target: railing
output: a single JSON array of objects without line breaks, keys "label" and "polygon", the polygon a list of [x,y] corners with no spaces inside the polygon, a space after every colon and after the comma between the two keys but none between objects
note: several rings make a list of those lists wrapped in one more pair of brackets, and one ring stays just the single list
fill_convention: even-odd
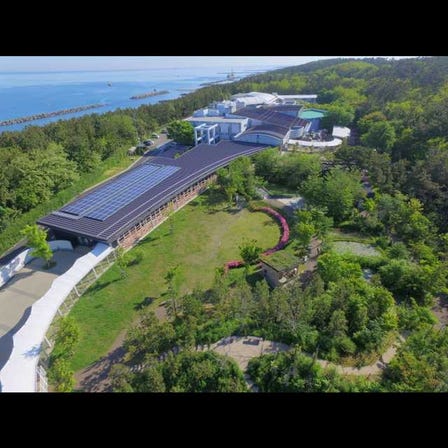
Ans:
[{"label": "railing", "polygon": [[44,370],[53,345],[53,340],[58,318],[68,313],[73,305],[87,288],[115,262],[114,248],[98,242],[92,251],[75,261],[72,267],[62,275],[55,279],[47,293],[32,306],[30,315],[25,323],[13,336],[13,350],[6,364],[0,372],[0,384],[2,392],[24,392],[47,391],[46,375]]},{"label": "railing", "polygon": [[[37,257],[35,257],[29,254],[34,250],[30,248],[25,250],[18,255],[6,265],[0,268],[0,287],[4,285],[8,281],[19,271],[27,264]],[[63,250],[73,250],[73,246],[69,241],[61,240],[56,240],[48,242],[52,251]]]}]

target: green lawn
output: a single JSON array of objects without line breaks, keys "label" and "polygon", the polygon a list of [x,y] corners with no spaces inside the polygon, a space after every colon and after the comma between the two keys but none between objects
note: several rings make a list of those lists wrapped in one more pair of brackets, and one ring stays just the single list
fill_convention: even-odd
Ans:
[{"label": "green lawn", "polygon": [[358,233],[354,232],[346,232],[339,229],[333,228],[328,235],[328,239],[333,242],[341,241],[345,241],[361,243],[365,243],[368,244],[373,242],[373,238],[368,236],[364,236]]},{"label": "green lawn", "polygon": [[336,252],[342,254],[347,253],[361,256],[372,257],[380,256],[381,254],[377,249],[372,246],[368,244],[351,241],[337,241],[333,243],[333,247]]},{"label": "green lawn", "polygon": [[80,325],[81,337],[72,361],[72,367],[75,371],[84,368],[106,354],[119,333],[130,325],[136,313],[136,307],[147,297],[152,297],[162,300],[166,288],[164,277],[170,267],[179,265],[178,283],[180,295],[197,288],[205,289],[211,287],[215,274],[215,268],[223,266],[224,262],[233,259],[239,259],[239,246],[244,238],[256,239],[264,250],[277,244],[280,233],[277,223],[269,216],[260,212],[251,213],[247,210],[227,210],[224,204],[212,205],[208,202],[213,195],[208,191],[172,216],[173,226],[168,220],[145,238],[138,246],[144,253],[144,259],[138,264],[128,268],[128,278],[120,279],[119,271],[115,265],[91,287],[72,309],[71,314]]},{"label": "green lawn", "polygon": [[267,183],[265,188],[268,190],[271,195],[275,196],[290,197],[294,197],[299,196],[298,190],[294,188],[292,188],[282,185],[280,185],[272,183]]}]

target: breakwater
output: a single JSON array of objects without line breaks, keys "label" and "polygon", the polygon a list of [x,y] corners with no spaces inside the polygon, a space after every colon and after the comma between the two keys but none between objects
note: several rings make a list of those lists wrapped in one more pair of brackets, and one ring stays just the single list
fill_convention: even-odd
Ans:
[{"label": "breakwater", "polygon": [[144,99],[144,98],[156,96],[166,94],[170,92],[166,90],[156,90],[154,91],[148,92],[137,95],[132,96],[129,98],[133,100],[140,99]]},{"label": "breakwater", "polygon": [[6,120],[0,121],[0,126],[7,126],[47,118],[62,115],[74,113],[97,108],[102,107],[106,104],[93,104],[71,108],[64,109],[56,111],[50,112],[41,113],[28,116],[15,118]]}]

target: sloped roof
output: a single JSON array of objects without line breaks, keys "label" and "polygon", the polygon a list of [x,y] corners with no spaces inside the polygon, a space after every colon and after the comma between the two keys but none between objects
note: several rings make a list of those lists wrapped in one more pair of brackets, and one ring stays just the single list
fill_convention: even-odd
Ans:
[{"label": "sloped roof", "polygon": [[[60,210],[66,206],[36,221],[40,224],[56,229],[77,235],[84,236],[109,243],[115,240],[128,229],[173,197],[195,183],[222,167],[227,165],[233,160],[243,155],[250,155],[265,149],[266,145],[242,142],[222,141],[215,145],[200,144],[177,159],[162,157],[154,157],[149,161],[154,164],[175,166],[181,168],[161,182],[145,191],[141,195],[107,218],[103,221],[92,219],[86,216],[76,218],[70,217]],[[116,182],[121,178],[121,174],[107,182],[79,196],[86,197],[105,185]]]},{"label": "sloped roof", "polygon": [[284,113],[275,110],[275,108],[253,108],[245,107],[234,112],[233,115],[245,117],[258,120],[263,122],[267,124],[276,125],[285,127],[290,128],[294,126],[305,126],[307,123],[307,121],[300,118],[293,117]]}]

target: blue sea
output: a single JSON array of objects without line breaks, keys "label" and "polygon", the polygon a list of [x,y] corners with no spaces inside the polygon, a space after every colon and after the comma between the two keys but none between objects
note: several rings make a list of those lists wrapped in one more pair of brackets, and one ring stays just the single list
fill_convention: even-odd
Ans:
[{"label": "blue sea", "polygon": [[[7,126],[0,126],[0,132],[18,130],[31,125],[42,125],[55,121],[93,113],[102,113],[120,108],[138,107],[143,104],[153,104],[163,100],[172,99],[196,89],[203,83],[226,79],[226,69],[222,67],[183,68],[157,68],[145,70],[97,71],[37,72],[2,72],[0,67],[0,121],[42,113],[100,103],[106,105],[100,108]],[[253,74],[277,68],[277,66],[252,66],[235,68],[234,72],[237,79]],[[169,90],[167,94],[131,101],[131,96],[155,90]]]}]

